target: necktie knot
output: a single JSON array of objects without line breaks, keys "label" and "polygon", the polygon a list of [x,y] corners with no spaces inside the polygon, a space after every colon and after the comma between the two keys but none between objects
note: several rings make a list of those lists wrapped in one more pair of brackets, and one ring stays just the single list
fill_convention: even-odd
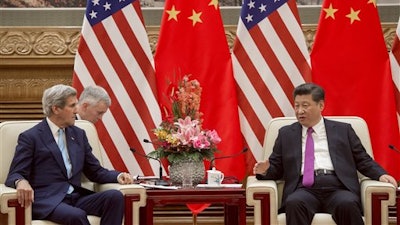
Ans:
[{"label": "necktie knot", "polygon": [[58,131],[58,145],[61,151],[62,150],[65,148],[64,137],[64,130],[60,128]]},{"label": "necktie knot", "polygon": [[312,127],[309,127],[307,130],[307,135],[311,135],[314,131]]}]

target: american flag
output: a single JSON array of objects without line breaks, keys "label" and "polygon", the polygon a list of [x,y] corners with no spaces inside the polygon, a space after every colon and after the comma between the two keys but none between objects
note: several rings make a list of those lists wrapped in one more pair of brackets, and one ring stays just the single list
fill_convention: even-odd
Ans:
[{"label": "american flag", "polygon": [[234,74],[237,84],[241,130],[247,144],[252,151],[254,158],[246,160],[252,166],[256,160],[263,160],[262,151],[266,125],[273,117],[294,116],[292,92],[296,86],[307,81],[311,81],[311,71],[309,63],[309,53],[307,49],[299,18],[295,0],[245,0],[242,6],[235,43],[233,50],[233,60]]},{"label": "american flag", "polygon": [[400,125],[400,17],[399,20],[398,25],[396,30],[396,34],[394,37],[394,41],[392,46],[392,50],[389,55],[390,59],[391,66],[392,72],[392,76],[395,88],[396,104],[397,111],[397,115],[399,123]]},{"label": "american flag", "polygon": [[133,147],[140,154],[146,154],[155,149],[152,145],[143,143],[143,139],[152,139],[152,131],[161,120],[161,113],[157,101],[153,58],[143,20],[139,0],[88,0],[86,12],[83,23],[80,42],[75,60],[73,79],[73,86],[80,92],[85,87],[91,85],[98,85],[104,87],[110,95],[112,102],[110,109],[96,125],[103,147],[103,157],[108,163],[104,166],[123,171],[128,171],[133,175],[158,175],[159,163],[154,160],[149,160],[137,154],[133,155],[129,147]]}]

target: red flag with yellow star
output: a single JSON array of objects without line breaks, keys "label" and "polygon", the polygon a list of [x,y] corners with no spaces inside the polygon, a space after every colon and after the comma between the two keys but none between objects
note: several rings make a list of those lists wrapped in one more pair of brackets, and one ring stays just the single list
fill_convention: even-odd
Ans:
[{"label": "red flag with yellow star", "polygon": [[[159,38],[155,55],[155,63],[159,102],[163,112],[170,112],[170,103],[168,97],[171,91],[169,86],[185,75],[190,75],[189,79],[195,79],[199,81],[202,88],[200,110],[203,114],[203,129],[216,130],[223,141],[217,146],[220,151],[215,157],[239,154],[244,147],[239,125],[237,98],[230,54],[219,9],[218,0],[166,0]],[[244,178],[245,168],[244,154],[234,157],[215,160],[216,169],[222,171],[225,175],[225,180],[232,175],[240,180]]]},{"label": "red flag with yellow star", "polygon": [[368,124],[375,160],[397,179],[400,179],[400,171],[398,167],[400,160],[400,154],[390,150],[387,145],[393,145],[399,148],[399,135],[394,96],[388,53],[384,40],[375,0],[354,0],[350,1],[336,0],[325,0],[322,9],[316,36],[311,55],[313,81],[323,87],[326,92],[326,99],[324,115],[355,115],[364,118]]}]

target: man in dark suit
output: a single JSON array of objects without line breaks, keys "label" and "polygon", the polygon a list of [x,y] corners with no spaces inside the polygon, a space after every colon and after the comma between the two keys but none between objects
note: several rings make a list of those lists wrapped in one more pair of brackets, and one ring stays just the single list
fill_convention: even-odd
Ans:
[{"label": "man in dark suit", "polygon": [[[286,212],[286,225],[304,225],[311,224],[314,214],[318,212],[330,213],[335,222],[339,225],[359,225],[364,224],[362,217],[362,210],[360,196],[360,187],[356,170],[373,179],[391,183],[397,187],[396,180],[391,176],[386,174],[385,170],[370,157],[362,145],[360,140],[350,124],[332,121],[323,118],[321,113],[324,108],[324,90],[319,86],[311,83],[307,83],[294,88],[294,108],[298,122],[281,128],[269,159],[263,162],[256,163],[253,169],[257,179],[267,179],[276,180],[283,179],[285,183],[282,199],[282,206],[279,212]],[[308,149],[312,149],[311,163],[308,163]]]},{"label": "man in dark suit", "polygon": [[92,192],[81,187],[81,179],[82,173],[93,182],[104,183],[113,183],[128,184],[133,182],[130,174],[104,169],[93,154],[84,130],[74,126],[77,109],[76,90],[70,86],[62,85],[57,85],[45,90],[42,100],[44,113],[47,117],[42,121],[32,128],[20,134],[15,153],[6,182],[7,186],[16,188],[19,202],[24,208],[32,204],[32,218],[49,220],[57,223],[64,224],[78,225],[82,224],[89,225],[87,214],[101,216],[101,224],[116,225],[122,223],[124,208],[124,202],[122,193],[116,190],[112,190],[96,193]]}]

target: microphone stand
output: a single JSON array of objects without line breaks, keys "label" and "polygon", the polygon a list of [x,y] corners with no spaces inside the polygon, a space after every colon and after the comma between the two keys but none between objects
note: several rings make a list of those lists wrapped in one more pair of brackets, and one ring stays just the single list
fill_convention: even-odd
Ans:
[{"label": "microphone stand", "polygon": [[218,157],[215,157],[210,161],[210,165],[209,170],[212,170],[214,166],[214,162],[216,159],[220,159],[229,158],[235,157],[244,153],[248,151],[248,148],[246,147],[244,148],[238,153],[230,155]]},{"label": "microphone stand", "polygon": [[394,145],[390,144],[387,146],[392,150],[398,153],[400,153],[400,150],[395,147]]},{"label": "microphone stand", "polygon": [[158,185],[165,186],[169,186],[169,183],[167,181],[163,180],[162,171],[162,165],[160,160],[156,158],[148,156],[149,155],[142,154],[136,151],[136,149],[132,148],[130,148],[130,151],[134,154],[136,154],[142,157],[149,159],[157,160],[159,163],[159,179],[155,181],[155,184]]}]

